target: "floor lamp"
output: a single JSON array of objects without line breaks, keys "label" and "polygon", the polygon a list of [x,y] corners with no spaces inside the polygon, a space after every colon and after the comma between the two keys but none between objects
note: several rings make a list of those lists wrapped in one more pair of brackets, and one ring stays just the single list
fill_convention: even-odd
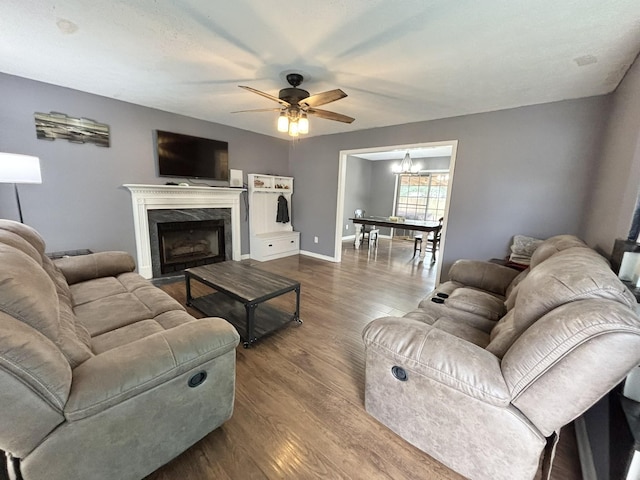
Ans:
[{"label": "floor lamp", "polygon": [[16,200],[19,212],[20,222],[24,224],[17,184],[42,184],[39,157],[17,154],[0,152],[0,183],[13,183],[14,185]]}]

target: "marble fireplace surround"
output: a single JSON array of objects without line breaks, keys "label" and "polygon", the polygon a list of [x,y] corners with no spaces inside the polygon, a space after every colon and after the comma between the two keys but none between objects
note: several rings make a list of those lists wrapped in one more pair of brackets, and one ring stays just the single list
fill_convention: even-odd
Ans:
[{"label": "marble fireplace surround", "polygon": [[210,187],[159,185],[126,184],[122,185],[131,192],[136,243],[138,273],[146,279],[153,278],[153,272],[148,211],[160,209],[231,209],[231,259],[237,261],[241,260],[240,202],[240,197],[244,189],[225,187]]}]

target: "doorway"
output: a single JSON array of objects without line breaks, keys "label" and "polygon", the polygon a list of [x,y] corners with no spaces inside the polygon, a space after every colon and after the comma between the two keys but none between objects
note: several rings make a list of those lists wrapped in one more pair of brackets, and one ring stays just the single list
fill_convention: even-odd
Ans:
[{"label": "doorway", "polygon": [[[346,150],[340,151],[338,180],[337,204],[335,234],[335,261],[340,263],[342,254],[342,239],[349,217],[345,217],[345,201],[347,197],[347,167],[351,157],[368,159],[372,161],[383,160],[394,160],[399,163],[407,152],[414,152],[414,155],[426,155],[426,151],[433,150],[433,152],[450,152],[449,171],[449,187],[447,192],[446,203],[444,207],[444,225],[439,250],[444,251],[446,240],[447,222],[454,175],[457,144],[457,140],[451,141],[429,142],[414,144],[395,145],[370,148]],[[442,263],[440,254],[437,264],[437,276],[435,280],[439,281],[441,274]],[[390,179],[396,178],[390,169],[388,173]],[[392,202],[396,201],[396,191]],[[377,212],[369,212],[373,215]]]}]

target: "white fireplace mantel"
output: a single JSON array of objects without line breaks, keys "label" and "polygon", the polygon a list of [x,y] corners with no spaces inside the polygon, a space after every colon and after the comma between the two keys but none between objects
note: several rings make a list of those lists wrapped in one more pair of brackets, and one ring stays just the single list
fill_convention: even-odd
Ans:
[{"label": "white fireplace mantel", "polygon": [[143,277],[148,279],[153,277],[148,216],[148,210],[157,209],[219,208],[231,208],[232,247],[232,260],[241,261],[240,199],[243,188],[213,187],[126,184],[122,185],[131,192],[136,243],[138,272]]}]

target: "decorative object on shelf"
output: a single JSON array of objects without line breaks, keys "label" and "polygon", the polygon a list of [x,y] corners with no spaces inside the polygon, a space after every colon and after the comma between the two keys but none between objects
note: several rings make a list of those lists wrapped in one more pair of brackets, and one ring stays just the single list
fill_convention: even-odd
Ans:
[{"label": "decorative object on shelf", "polygon": [[10,153],[0,153],[0,183],[13,183],[14,187],[20,222],[24,224],[19,194],[17,184],[42,184],[39,158],[34,156]]},{"label": "decorative object on shelf", "polygon": [[243,185],[243,174],[242,170],[233,169],[229,169],[229,179],[230,187],[242,187]]},{"label": "decorative object on shelf", "polygon": [[277,130],[283,133],[287,132],[292,138],[309,132],[309,123],[307,115],[313,115],[330,120],[346,123],[352,123],[355,119],[348,116],[325,110],[314,108],[344,98],[348,96],[340,88],[310,96],[308,91],[298,88],[304,78],[300,73],[288,73],[285,78],[291,87],[280,90],[278,97],[247,86],[240,87],[281,104],[282,107],[236,111],[231,113],[276,111],[280,112],[277,123]]},{"label": "decorative object on shelf", "polygon": [[414,165],[412,160],[408,151],[407,151],[403,159],[400,163],[393,166],[392,170],[394,174],[407,174],[418,173],[420,170],[420,165]]},{"label": "decorative object on shelf", "polygon": [[35,118],[37,138],[46,140],[65,139],[73,143],[93,143],[102,147],[110,147],[109,130],[109,125],[99,123],[91,119],[70,117],[64,114],[55,112],[45,113],[36,112],[34,115]]}]

